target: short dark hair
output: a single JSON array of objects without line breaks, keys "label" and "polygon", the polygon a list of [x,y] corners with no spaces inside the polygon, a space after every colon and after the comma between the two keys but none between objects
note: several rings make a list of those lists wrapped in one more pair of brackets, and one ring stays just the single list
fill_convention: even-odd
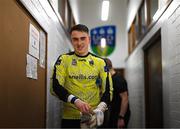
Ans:
[{"label": "short dark hair", "polygon": [[108,68],[111,69],[112,67],[112,63],[110,59],[106,58],[105,57],[105,61],[106,63]]},{"label": "short dark hair", "polygon": [[89,30],[87,26],[82,24],[78,24],[74,26],[70,29],[70,33],[71,35],[72,31],[76,31],[87,32],[85,33],[89,34]]}]

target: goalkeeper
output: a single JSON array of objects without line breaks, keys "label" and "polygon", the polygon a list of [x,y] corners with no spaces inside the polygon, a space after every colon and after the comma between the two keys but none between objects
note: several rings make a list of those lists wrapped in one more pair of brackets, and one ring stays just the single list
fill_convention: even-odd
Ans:
[{"label": "goalkeeper", "polygon": [[59,97],[64,103],[62,121],[61,128],[82,128],[86,126],[86,123],[90,127],[98,126],[102,124],[103,120],[103,113],[108,107],[109,103],[112,99],[112,81],[111,76],[108,71],[105,61],[101,58],[94,55],[89,52],[88,53],[90,41],[89,32],[88,28],[85,25],[79,24],[71,28],[70,32],[72,44],[74,51],[69,53],[63,54],[59,56],[54,66],[53,79],[53,84],[51,88],[51,93]]}]

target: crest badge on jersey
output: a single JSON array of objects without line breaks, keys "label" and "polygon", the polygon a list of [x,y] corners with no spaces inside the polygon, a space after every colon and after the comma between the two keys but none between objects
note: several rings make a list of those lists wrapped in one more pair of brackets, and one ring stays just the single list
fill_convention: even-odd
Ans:
[{"label": "crest badge on jersey", "polygon": [[56,65],[60,65],[61,63],[61,59],[59,59],[56,61]]},{"label": "crest badge on jersey", "polygon": [[89,63],[91,66],[94,65],[94,61],[92,60],[90,60]]},{"label": "crest badge on jersey", "polygon": [[109,56],[113,52],[115,48],[116,36],[116,27],[114,25],[110,25],[108,26],[97,27],[92,29],[91,30],[91,48],[94,53],[100,56],[104,56],[105,57]]},{"label": "crest badge on jersey", "polygon": [[72,59],[72,65],[77,65],[77,63],[76,59]]}]

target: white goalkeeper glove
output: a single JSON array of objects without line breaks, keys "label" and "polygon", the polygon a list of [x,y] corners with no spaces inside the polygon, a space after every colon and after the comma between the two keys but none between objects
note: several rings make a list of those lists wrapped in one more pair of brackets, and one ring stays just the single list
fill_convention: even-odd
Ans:
[{"label": "white goalkeeper glove", "polygon": [[103,124],[104,118],[104,114],[101,110],[97,109],[96,109],[92,111],[96,114],[93,116],[96,116],[96,120],[97,126],[101,126]]},{"label": "white goalkeeper glove", "polygon": [[97,126],[101,126],[103,124],[104,120],[104,111],[108,110],[107,109],[107,107],[106,103],[102,102],[97,106],[97,108],[92,111],[93,112],[87,114],[81,113],[81,128],[83,129],[92,128],[96,128]]},{"label": "white goalkeeper glove", "polygon": [[97,124],[97,126],[101,126],[103,124],[104,120],[104,111],[108,110],[107,109],[107,107],[106,103],[102,102],[100,102],[100,103],[97,107],[97,108],[92,111],[96,114]]},{"label": "white goalkeeper glove", "polygon": [[108,108],[107,109],[107,104],[104,102],[100,102],[96,109],[95,110],[97,109],[103,111],[101,112],[105,112]]}]

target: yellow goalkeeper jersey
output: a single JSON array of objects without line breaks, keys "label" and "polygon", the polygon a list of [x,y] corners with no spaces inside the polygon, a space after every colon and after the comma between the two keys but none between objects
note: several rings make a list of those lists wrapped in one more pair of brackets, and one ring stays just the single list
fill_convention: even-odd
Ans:
[{"label": "yellow goalkeeper jersey", "polygon": [[59,98],[65,102],[64,104],[63,111],[63,119],[80,119],[80,113],[76,107],[75,106],[75,105],[67,101],[69,95],[71,94],[75,96],[85,102],[89,103],[89,104],[92,108],[96,108],[96,106],[101,102],[99,101],[103,101],[108,104],[111,99],[112,101],[112,90],[113,92],[112,84],[112,80],[107,68],[105,61],[101,58],[89,53],[85,56],[79,56],[77,55],[73,52],[65,54],[64,54],[60,56],[56,62],[54,67],[53,80],[53,91]]}]

